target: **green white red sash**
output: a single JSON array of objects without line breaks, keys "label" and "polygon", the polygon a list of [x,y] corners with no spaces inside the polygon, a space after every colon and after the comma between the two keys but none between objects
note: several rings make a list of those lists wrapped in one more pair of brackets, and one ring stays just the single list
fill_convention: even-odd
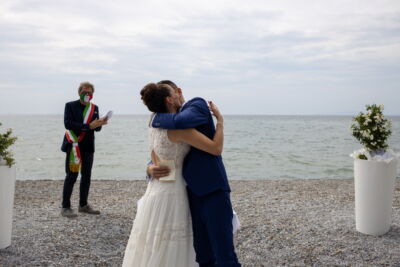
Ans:
[{"label": "green white red sash", "polygon": [[[81,155],[78,143],[81,142],[84,138],[86,134],[87,133],[83,130],[79,136],[78,136],[71,130],[67,130],[66,133],[66,137],[68,141],[68,142],[72,144],[72,148],[70,154],[69,164],[69,168],[71,172],[79,172],[81,165]],[[95,107],[95,105],[91,103],[88,103],[85,108],[83,112],[83,119],[84,117],[83,123],[88,125],[91,121],[94,113]]]}]

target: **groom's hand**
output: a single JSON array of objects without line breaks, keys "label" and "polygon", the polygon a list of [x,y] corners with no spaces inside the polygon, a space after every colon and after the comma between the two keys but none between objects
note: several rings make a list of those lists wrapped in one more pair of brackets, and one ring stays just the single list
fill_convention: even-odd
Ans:
[{"label": "groom's hand", "polygon": [[157,166],[153,164],[149,164],[147,168],[147,172],[150,177],[157,179],[168,176],[170,172],[170,169],[166,166]]}]

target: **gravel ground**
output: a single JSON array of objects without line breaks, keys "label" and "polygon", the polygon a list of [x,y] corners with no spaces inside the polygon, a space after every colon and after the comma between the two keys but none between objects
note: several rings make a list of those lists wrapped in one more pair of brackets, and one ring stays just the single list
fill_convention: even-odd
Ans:
[{"label": "gravel ground", "polygon": [[[378,237],[365,235],[355,231],[354,210],[354,191],[353,180],[330,180],[295,180],[231,181],[233,205],[241,220],[242,226],[236,236],[236,249],[242,266],[400,266],[400,179],[396,183],[392,228],[386,235]],[[120,266],[136,209],[136,201],[145,193],[146,181],[92,181],[90,203],[103,212],[100,216],[81,214],[75,219],[62,218],[59,214],[60,197],[63,181],[17,181],[16,189],[12,245],[0,251],[0,266]],[[76,206],[78,202],[78,182],[72,198],[72,203]]]}]

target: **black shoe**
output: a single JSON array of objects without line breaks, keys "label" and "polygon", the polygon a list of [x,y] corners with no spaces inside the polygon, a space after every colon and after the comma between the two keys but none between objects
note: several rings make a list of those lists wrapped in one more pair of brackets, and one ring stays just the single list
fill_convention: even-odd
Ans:
[{"label": "black shoe", "polygon": [[92,209],[90,205],[86,205],[82,207],[80,205],[78,211],[84,213],[93,214],[97,215],[100,214],[100,211]]}]

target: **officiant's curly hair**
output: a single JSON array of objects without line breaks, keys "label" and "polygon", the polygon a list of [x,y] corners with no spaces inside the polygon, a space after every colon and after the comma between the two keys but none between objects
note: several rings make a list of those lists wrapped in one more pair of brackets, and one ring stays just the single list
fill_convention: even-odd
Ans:
[{"label": "officiant's curly hair", "polygon": [[161,84],[149,83],[140,91],[141,97],[141,98],[150,111],[158,113],[164,113],[168,112],[167,106],[165,101],[166,97],[170,96],[170,89],[169,85],[165,84]]},{"label": "officiant's curly hair", "polygon": [[83,89],[84,88],[90,88],[92,91],[93,92],[95,91],[94,86],[94,85],[89,82],[85,81],[86,82],[81,82],[78,89],[78,93],[81,94],[81,92]]}]

